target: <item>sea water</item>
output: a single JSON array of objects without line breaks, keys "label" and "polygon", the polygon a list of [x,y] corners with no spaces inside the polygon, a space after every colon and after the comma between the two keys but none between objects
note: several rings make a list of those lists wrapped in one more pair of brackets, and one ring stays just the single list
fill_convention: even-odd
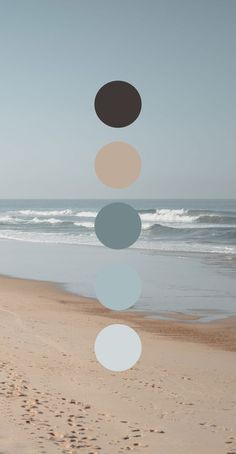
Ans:
[{"label": "sea water", "polygon": [[139,239],[130,249],[119,251],[109,250],[100,244],[96,237],[94,229],[94,220],[100,208],[114,201],[108,200],[37,200],[0,200],[0,273],[34,279],[48,280],[60,283],[73,292],[94,297],[94,285],[96,274],[101,268],[114,262],[129,263],[136,268],[142,278],[143,286],[142,296],[133,309],[152,315],[169,312],[186,312],[200,315],[202,322],[235,314],[236,298],[236,200],[154,200],[124,200],[138,210],[142,221],[142,231]]}]

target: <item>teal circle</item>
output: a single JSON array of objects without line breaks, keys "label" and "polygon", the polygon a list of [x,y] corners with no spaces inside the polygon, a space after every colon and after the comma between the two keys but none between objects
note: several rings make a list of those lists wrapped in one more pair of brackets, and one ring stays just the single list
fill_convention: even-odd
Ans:
[{"label": "teal circle", "polygon": [[99,272],[96,279],[95,290],[98,300],[106,307],[112,310],[120,311],[125,310],[133,306],[139,298],[141,293],[141,281],[137,272],[131,267],[125,264],[113,264],[106,267]]},{"label": "teal circle", "polygon": [[101,243],[110,248],[115,249],[122,249],[127,248],[133,244],[139,237],[141,230],[141,220],[137,211],[129,205],[125,203],[116,202],[105,206],[98,213],[95,220],[95,231],[97,236]]},{"label": "teal circle", "polygon": [[100,331],[96,337],[94,349],[97,360],[101,365],[107,369],[115,372],[119,372],[127,370],[134,366],[141,356],[142,350],[142,346],[140,338],[136,331],[127,325],[119,324],[111,324]]}]

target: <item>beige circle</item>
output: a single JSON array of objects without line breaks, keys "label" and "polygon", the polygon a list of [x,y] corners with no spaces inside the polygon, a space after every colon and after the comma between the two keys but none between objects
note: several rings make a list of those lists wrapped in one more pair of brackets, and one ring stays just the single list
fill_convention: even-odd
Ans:
[{"label": "beige circle", "polygon": [[133,147],[126,143],[122,142],[112,142],[103,147],[98,153],[95,160],[95,170],[98,177],[105,185],[114,188],[125,188],[132,184],[139,176],[141,168],[141,160],[139,154]]}]

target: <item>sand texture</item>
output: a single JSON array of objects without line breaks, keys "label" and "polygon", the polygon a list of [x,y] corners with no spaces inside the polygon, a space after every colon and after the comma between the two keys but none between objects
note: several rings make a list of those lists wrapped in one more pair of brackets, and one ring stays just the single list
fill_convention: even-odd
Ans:
[{"label": "sand texture", "polygon": [[[236,382],[235,319],[199,327],[196,323],[187,324],[180,320],[156,321],[143,321],[142,317],[134,314],[114,314],[101,308],[95,301],[68,294],[52,284],[0,277],[0,322],[1,336],[0,359],[0,454],[52,454],[56,453],[115,454],[128,452],[154,454],[236,454]],[[122,373],[113,373],[106,370],[97,363],[93,351],[96,334],[109,323],[126,322],[137,329],[142,339],[143,351],[141,359],[133,369]]]}]

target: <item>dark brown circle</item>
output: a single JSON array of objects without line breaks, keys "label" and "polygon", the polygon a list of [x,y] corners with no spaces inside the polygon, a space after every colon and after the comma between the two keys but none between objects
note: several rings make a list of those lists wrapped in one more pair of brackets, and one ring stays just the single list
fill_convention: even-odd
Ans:
[{"label": "dark brown circle", "polygon": [[113,127],[118,128],[125,127],[131,124],[136,120],[140,113],[142,104],[140,95],[134,86],[124,81],[111,81],[100,88],[95,99],[95,110],[100,120],[107,125]]}]

